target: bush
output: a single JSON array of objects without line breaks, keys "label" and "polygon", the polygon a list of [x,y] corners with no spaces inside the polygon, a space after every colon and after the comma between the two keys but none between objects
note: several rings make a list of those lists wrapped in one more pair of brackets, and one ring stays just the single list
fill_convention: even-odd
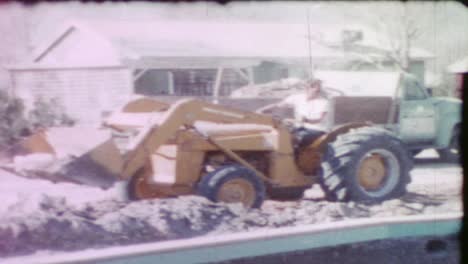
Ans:
[{"label": "bush", "polygon": [[70,126],[76,122],[66,114],[65,115],[65,110],[62,104],[55,98],[48,100],[43,99],[42,97],[38,97],[35,101],[32,109],[29,113],[28,118],[31,125],[35,128],[41,127],[64,126]]},{"label": "bush", "polygon": [[5,91],[0,90],[0,147],[11,144],[23,136],[27,135],[30,130],[29,122],[25,119],[24,114],[24,106],[21,100],[17,98],[13,98],[8,95]]},{"label": "bush", "polygon": [[55,126],[70,126],[74,124],[74,120],[65,114],[64,107],[56,99],[46,100],[38,97],[35,101],[32,110],[27,113],[21,99],[9,96],[5,91],[0,90],[0,148],[7,146],[12,144],[21,138],[29,135],[39,128]]}]

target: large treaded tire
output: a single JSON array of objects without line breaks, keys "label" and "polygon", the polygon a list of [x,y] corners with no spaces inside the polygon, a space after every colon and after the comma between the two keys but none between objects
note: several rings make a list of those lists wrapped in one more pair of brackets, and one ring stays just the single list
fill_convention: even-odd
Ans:
[{"label": "large treaded tire", "polygon": [[[364,127],[352,130],[339,136],[336,141],[330,143],[326,152],[322,164],[319,182],[328,200],[337,201],[356,201],[379,202],[403,195],[406,191],[406,186],[410,181],[410,177],[409,173],[413,166],[413,160],[410,152],[398,138],[386,130],[374,127]],[[363,161],[367,159],[372,154],[377,155],[381,161],[384,173],[382,177],[381,184],[374,190],[367,190],[361,183],[358,177],[362,177],[359,173]]]},{"label": "large treaded tire", "polygon": [[[253,171],[245,167],[237,165],[227,165],[219,168],[203,176],[198,184],[197,189],[198,194],[205,197],[210,200],[216,202],[242,202],[246,207],[257,208],[261,207],[266,195],[264,183]],[[241,184],[240,190],[244,189],[248,189],[246,193],[242,193],[239,201],[224,201],[220,196],[223,186],[226,187],[227,183],[228,185],[236,182]],[[246,196],[251,197],[247,203],[243,198]],[[233,186],[236,187],[235,183]]]}]

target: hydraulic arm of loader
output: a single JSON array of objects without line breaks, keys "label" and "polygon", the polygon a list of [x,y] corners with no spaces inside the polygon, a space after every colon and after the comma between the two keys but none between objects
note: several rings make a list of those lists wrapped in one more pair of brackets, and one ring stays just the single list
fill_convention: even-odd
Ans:
[{"label": "hydraulic arm of loader", "polygon": [[[128,179],[144,166],[151,153],[167,142],[176,132],[182,126],[192,127],[196,121],[207,121],[221,123],[257,124],[270,126],[282,130],[286,128],[269,116],[255,113],[236,110],[194,99],[185,99],[177,102],[168,109],[164,114],[159,124],[150,124],[143,128],[140,133],[130,145],[130,150],[125,157],[123,169],[121,175],[122,179]],[[280,136],[279,151],[291,151],[291,146],[287,144],[280,143],[289,141],[280,138],[282,137],[289,137],[289,133],[283,133],[279,131]]]}]

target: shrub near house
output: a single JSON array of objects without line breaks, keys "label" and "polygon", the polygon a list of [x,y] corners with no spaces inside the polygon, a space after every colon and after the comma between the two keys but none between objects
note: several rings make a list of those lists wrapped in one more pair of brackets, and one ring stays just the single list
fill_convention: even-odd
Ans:
[{"label": "shrub near house", "polygon": [[20,99],[11,97],[4,91],[0,90],[0,147],[3,148],[11,144],[23,136],[28,134],[30,129],[29,123],[24,116],[24,107],[22,102]]},{"label": "shrub near house", "polygon": [[74,124],[74,121],[69,116],[65,114],[64,109],[55,99],[47,100],[38,97],[34,103],[33,109],[28,112],[27,113],[21,99],[12,97],[5,92],[0,90],[0,148],[6,148],[19,140],[23,137],[32,134],[36,129],[54,126],[69,126]]}]

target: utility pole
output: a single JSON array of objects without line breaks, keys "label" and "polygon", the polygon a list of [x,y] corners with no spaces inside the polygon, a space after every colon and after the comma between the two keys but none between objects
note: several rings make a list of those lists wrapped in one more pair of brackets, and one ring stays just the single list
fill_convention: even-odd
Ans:
[{"label": "utility pole", "polygon": [[310,10],[308,8],[307,10],[307,22],[308,42],[309,64],[310,70],[308,75],[309,79],[313,79],[314,77],[313,70],[314,72],[313,66],[311,46],[311,38],[310,21],[310,17],[309,19],[310,14]]}]

